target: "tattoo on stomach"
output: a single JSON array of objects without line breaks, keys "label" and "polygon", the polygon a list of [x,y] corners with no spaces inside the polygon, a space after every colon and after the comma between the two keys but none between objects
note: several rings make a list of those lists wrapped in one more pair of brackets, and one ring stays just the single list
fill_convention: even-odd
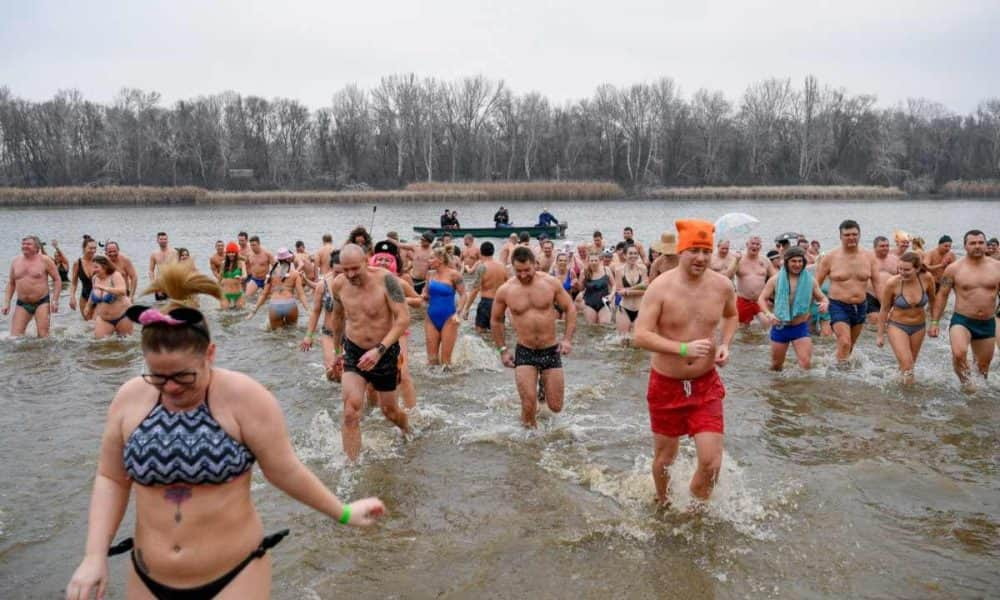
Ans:
[{"label": "tattoo on stomach", "polygon": [[181,508],[181,504],[192,496],[192,488],[185,486],[171,486],[166,488],[164,495],[164,497],[167,501],[175,503],[176,507],[176,510],[174,518],[176,523],[180,523],[182,519]]}]

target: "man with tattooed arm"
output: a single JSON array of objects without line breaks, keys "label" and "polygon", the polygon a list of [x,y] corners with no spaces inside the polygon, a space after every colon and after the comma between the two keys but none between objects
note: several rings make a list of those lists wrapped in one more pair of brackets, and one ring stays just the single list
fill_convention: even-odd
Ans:
[{"label": "man with tattooed arm", "polygon": [[361,450],[360,422],[367,384],[371,383],[377,394],[379,405],[384,415],[404,432],[409,432],[407,414],[398,406],[397,397],[399,339],[410,325],[410,316],[403,288],[398,278],[387,270],[367,265],[365,252],[360,246],[349,244],[342,248],[339,258],[343,273],[336,277],[329,288],[334,300],[333,336],[337,363],[343,364],[342,389],[344,405],[342,428],[343,447],[350,461],[356,460]]}]

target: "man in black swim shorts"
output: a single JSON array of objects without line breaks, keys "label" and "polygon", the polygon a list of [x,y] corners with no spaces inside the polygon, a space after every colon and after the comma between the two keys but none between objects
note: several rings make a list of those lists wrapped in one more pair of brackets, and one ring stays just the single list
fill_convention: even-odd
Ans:
[{"label": "man in black swim shorts", "polygon": [[400,350],[398,341],[409,326],[410,315],[402,285],[396,276],[384,269],[367,266],[365,251],[355,244],[347,244],[341,249],[340,262],[343,272],[335,278],[330,286],[330,293],[334,300],[333,336],[337,361],[343,363],[342,390],[344,406],[342,426],[342,439],[345,452],[350,460],[355,461],[361,452],[360,420],[368,382],[374,387],[382,413],[405,433],[409,431],[407,415],[398,405],[396,389],[397,379],[397,361]]},{"label": "man in black swim shorts", "polygon": [[[519,246],[511,253],[515,276],[497,289],[491,313],[491,332],[505,366],[515,368],[515,379],[522,406],[521,417],[525,427],[534,428],[539,404],[538,385],[540,379],[546,404],[552,412],[561,412],[564,394],[564,378],[561,357],[571,351],[576,322],[576,309],[570,297],[559,280],[552,276],[535,270],[535,258],[530,248]],[[517,340],[517,346],[514,354],[506,347],[504,319],[509,307]],[[556,343],[555,305],[565,314],[565,329],[562,341]]]}]

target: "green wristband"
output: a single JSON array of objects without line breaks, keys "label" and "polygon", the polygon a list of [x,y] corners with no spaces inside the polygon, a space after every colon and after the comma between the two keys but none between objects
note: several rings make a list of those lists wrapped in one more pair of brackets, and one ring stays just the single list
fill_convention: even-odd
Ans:
[{"label": "green wristband", "polygon": [[680,343],[679,352],[679,356],[684,357],[687,355],[687,343],[682,342]]},{"label": "green wristband", "polygon": [[342,509],[342,514],[338,522],[345,525],[349,522],[351,515],[351,509],[349,505],[345,504]]}]

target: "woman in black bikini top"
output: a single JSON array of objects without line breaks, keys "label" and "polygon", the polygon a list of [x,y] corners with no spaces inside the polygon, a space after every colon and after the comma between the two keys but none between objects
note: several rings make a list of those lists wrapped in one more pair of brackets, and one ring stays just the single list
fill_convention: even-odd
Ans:
[{"label": "woman in black bikini top", "polygon": [[[162,309],[132,305],[126,315],[142,325],[142,349],[147,372],[124,383],[111,402],[101,443],[91,507],[85,556],[66,589],[67,598],[91,598],[96,590],[105,590],[109,575],[107,555],[133,551],[126,591],[127,597],[210,598],[225,590],[227,597],[246,599],[268,598],[271,585],[270,561],[260,560],[288,531],[265,537],[261,519],[254,507],[250,492],[253,463],[259,464],[265,478],[293,498],[345,524],[368,526],[384,513],[383,503],[375,497],[344,505],[295,455],[278,400],[263,386],[245,374],[214,367],[215,349],[202,313],[181,304],[200,292],[220,297],[219,285],[210,277],[175,263],[163,266],[150,289],[166,290],[174,301]],[[133,493],[135,498],[135,539],[110,547]]]}]

